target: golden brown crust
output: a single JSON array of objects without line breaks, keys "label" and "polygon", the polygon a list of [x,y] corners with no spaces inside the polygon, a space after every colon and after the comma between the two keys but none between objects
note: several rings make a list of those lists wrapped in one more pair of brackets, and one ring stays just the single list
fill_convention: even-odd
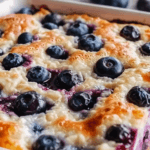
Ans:
[{"label": "golden brown crust", "polygon": [[[139,109],[139,110],[135,108],[132,104],[126,104],[128,105],[122,104],[122,103],[118,101],[114,102],[114,96],[113,98],[113,102],[111,103],[110,102],[109,102],[111,98],[106,100],[107,105],[103,107],[98,109],[91,117],[83,121],[78,122],[74,122],[66,119],[62,117],[57,120],[54,123],[55,126],[59,126],[59,128],[64,129],[62,130],[68,131],[68,130],[81,133],[85,136],[92,138],[101,134],[98,132],[97,131],[97,127],[103,124],[103,120],[107,119],[108,120],[114,115],[118,115],[118,116],[130,114],[130,113],[137,119],[142,119],[144,116],[144,112]],[[109,103],[110,103],[110,105],[108,105]]]},{"label": "golden brown crust", "polygon": [[0,122],[0,136],[1,134],[0,139],[0,147],[1,147],[13,150],[23,150],[20,146],[19,142],[13,138],[14,134],[17,134],[18,131],[16,130],[20,130],[17,128],[19,128],[17,124],[10,122]]},{"label": "golden brown crust", "polygon": [[5,39],[10,39],[10,34],[14,34],[14,36],[18,37],[21,33],[27,31],[27,29],[37,27],[37,24],[34,19],[31,15],[21,14],[14,14],[10,15],[3,17],[0,18],[0,24],[1,28],[3,28],[4,33],[2,39],[2,40]]},{"label": "golden brown crust", "polygon": [[[148,116],[148,108],[142,108],[128,102],[126,95],[132,87],[137,86],[149,87],[150,77],[149,69],[144,69],[150,67],[150,61],[149,56],[145,56],[140,53],[139,48],[150,39],[150,27],[137,24],[131,24],[137,27],[141,33],[141,40],[134,42],[128,41],[120,36],[120,31],[126,24],[111,23],[98,17],[91,17],[87,15],[72,15],[62,16],[68,23],[77,20],[81,20],[89,24],[93,24],[97,27],[93,34],[94,34],[102,38],[105,43],[104,47],[99,52],[89,52],[78,49],[77,39],[72,36],[67,36],[65,27],[49,31],[49,30],[43,28],[41,22],[45,15],[49,14],[49,11],[42,9],[34,15],[15,14],[6,16],[0,18],[0,28],[5,32],[0,40],[0,48],[8,47],[10,49],[6,49],[6,54],[0,57],[0,63],[10,53],[28,54],[28,55],[32,56],[32,63],[30,67],[26,67],[20,66],[7,71],[1,65],[0,70],[0,86],[3,92],[8,96],[29,91],[35,91],[45,97],[47,101],[55,104],[53,108],[45,113],[31,116],[26,116],[11,118],[12,116],[7,120],[3,120],[4,116],[0,114],[0,136],[0,146],[6,148],[14,150],[31,149],[32,145],[36,138],[31,135],[30,124],[37,122],[41,124],[45,128],[42,134],[52,134],[52,135],[64,138],[71,145],[75,145],[83,147],[93,146],[96,150],[113,149],[118,145],[109,142],[105,140],[105,135],[106,131],[111,125],[118,124],[125,124],[140,131],[146,123]],[[112,95],[110,92],[107,96],[102,97],[89,112],[88,116],[84,118],[81,117],[80,113],[71,111],[68,106],[67,92],[63,90],[62,91],[50,90],[44,91],[37,83],[29,82],[26,76],[29,68],[38,65],[50,69],[56,69],[60,70],[69,69],[74,70],[83,75],[84,82],[74,88],[72,92],[76,92],[88,90],[98,89],[103,86],[114,90]],[[125,68],[125,70],[121,76],[113,80],[108,78],[100,78],[93,72],[96,61],[105,56],[109,56],[117,58],[121,61]],[[52,45],[58,45],[63,47],[69,54],[69,58],[65,60],[60,60],[52,58],[46,54],[46,49]],[[39,36],[39,39],[27,44],[22,45],[17,44],[18,35],[26,31]],[[20,147],[19,141],[14,140],[13,135],[20,133],[20,128],[28,132],[22,134],[25,135],[20,141],[25,141],[24,148]],[[19,125],[22,123],[23,127]]]}]

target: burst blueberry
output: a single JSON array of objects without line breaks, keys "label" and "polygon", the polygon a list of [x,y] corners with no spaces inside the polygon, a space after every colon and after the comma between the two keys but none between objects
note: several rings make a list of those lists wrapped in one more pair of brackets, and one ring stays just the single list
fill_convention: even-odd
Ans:
[{"label": "burst blueberry", "polygon": [[61,141],[53,136],[49,135],[43,135],[39,137],[35,142],[32,147],[33,150],[59,150],[63,148],[63,145]]},{"label": "burst blueberry", "polygon": [[4,59],[3,58],[2,65],[5,69],[6,70],[10,70],[12,68],[21,66],[24,62],[24,60],[22,56],[16,53],[12,53],[8,54]]},{"label": "burst blueberry", "polygon": [[55,24],[58,25],[60,24],[62,20],[61,16],[55,13],[50,14],[46,15],[42,22],[43,24],[46,23],[50,22]]},{"label": "burst blueberry", "polygon": [[57,29],[58,29],[58,26],[56,24],[49,22],[47,23],[46,23],[42,26],[45,28],[50,30]]},{"label": "burst blueberry", "polygon": [[39,66],[37,66],[32,68],[28,71],[27,75],[28,81],[32,82],[43,83],[50,79],[51,78],[51,74],[48,70],[43,67]]},{"label": "burst blueberry", "polygon": [[99,4],[107,5],[112,6],[126,8],[127,7],[129,0],[91,0],[91,2]]},{"label": "burst blueberry", "polygon": [[121,30],[120,35],[126,39],[127,40],[132,41],[136,41],[140,40],[140,32],[138,28],[134,26],[128,25],[126,26]]},{"label": "burst blueberry", "polygon": [[58,59],[67,59],[68,55],[68,54],[62,47],[55,45],[50,47],[46,50],[46,53],[53,58]]},{"label": "burst blueberry", "polygon": [[127,125],[116,124],[118,125],[114,125],[109,128],[106,132],[105,139],[109,141],[115,141],[117,143],[122,143],[126,145],[126,144],[131,145],[135,137],[135,133],[131,128],[126,126]]},{"label": "burst blueberry", "polygon": [[55,86],[59,89],[64,89],[69,90],[74,86],[82,82],[83,82],[83,80],[82,76],[78,75],[75,71],[69,70],[65,70],[60,73],[58,75],[54,82]]},{"label": "burst blueberry", "polygon": [[96,52],[100,50],[104,45],[104,42],[102,41],[103,40],[93,34],[87,34],[83,36],[79,39],[78,47],[79,49],[93,52],[93,51]]},{"label": "burst blueberry", "polygon": [[140,49],[140,51],[143,55],[150,56],[150,43],[146,43],[143,45],[142,46]]},{"label": "burst blueberry", "polygon": [[67,35],[78,36],[79,36],[79,37],[89,33],[89,29],[87,25],[84,23],[78,22],[76,22],[71,25],[70,26],[68,30],[67,31]]},{"label": "burst blueberry", "polygon": [[117,59],[113,57],[103,57],[105,58],[100,58],[102,59],[98,60],[94,68],[94,71],[98,76],[103,77],[108,77],[113,79],[116,78],[122,74],[124,70],[124,68],[121,62]]},{"label": "burst blueberry", "polygon": [[32,34],[28,32],[25,32],[21,34],[18,38],[18,44],[24,44],[31,43],[33,40],[33,35]]},{"label": "burst blueberry", "polygon": [[69,107],[74,111],[80,111],[85,109],[89,109],[93,107],[94,106],[93,99],[91,95],[85,92],[79,92],[75,94],[74,94],[72,98],[70,99],[68,105],[69,103]]},{"label": "burst blueberry", "polygon": [[140,107],[149,107],[150,105],[150,95],[144,88],[137,86],[134,87],[129,91],[127,95],[127,99],[129,102],[134,104]]},{"label": "burst blueberry", "polygon": [[14,111],[18,116],[22,116],[35,114],[45,112],[46,110],[46,106],[47,104],[44,98],[40,95],[33,91],[29,91],[31,92],[26,92],[22,94],[20,94],[17,98],[14,103]]}]

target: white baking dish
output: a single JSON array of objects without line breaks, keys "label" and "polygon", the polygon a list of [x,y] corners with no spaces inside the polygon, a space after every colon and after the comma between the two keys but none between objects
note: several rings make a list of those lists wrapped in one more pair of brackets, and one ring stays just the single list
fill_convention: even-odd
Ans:
[{"label": "white baking dish", "polygon": [[86,3],[71,1],[65,0],[67,1],[61,0],[1,0],[0,5],[0,16],[1,16],[15,12],[21,8],[21,7],[30,5],[31,4],[36,5],[34,6],[39,6],[44,4],[48,6],[52,11],[60,13],[67,13],[65,14],[74,13],[85,13],[93,16],[97,16],[103,18],[103,19],[112,20],[117,19],[127,21],[134,21],[139,22],[145,24],[149,24],[150,26],[150,21],[149,16],[150,18],[150,13],[133,10],[127,9],[122,9],[114,7],[110,7],[101,5],[97,5],[88,3]]},{"label": "white baking dish", "polygon": [[[3,16],[12,13],[16,12],[21,8],[26,6],[30,6],[31,4],[37,7],[41,6],[42,5],[46,5],[54,12],[62,13],[67,14],[71,14],[75,13],[82,14],[88,14],[88,15],[100,17],[107,20],[115,20],[117,19],[127,21],[134,21],[139,22],[143,24],[147,24],[150,25],[150,13],[127,9],[122,9],[114,7],[110,7],[106,6],[98,5],[91,4],[78,2],[73,1],[69,2],[65,2],[62,0],[1,0],[0,3],[0,16]],[[2,148],[0,148],[0,150],[5,150]]]}]

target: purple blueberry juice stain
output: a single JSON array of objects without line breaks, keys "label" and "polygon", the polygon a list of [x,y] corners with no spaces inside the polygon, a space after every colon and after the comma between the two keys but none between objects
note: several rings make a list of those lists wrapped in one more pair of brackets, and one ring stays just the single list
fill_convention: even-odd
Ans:
[{"label": "purple blueberry juice stain", "polygon": [[39,84],[38,83],[38,87],[39,87],[45,91],[50,90],[48,89],[56,90],[65,94],[66,95],[71,95],[75,88],[75,87],[79,85],[79,84],[74,85],[73,87],[69,89],[64,89],[66,88],[62,89],[61,90],[58,86],[57,88],[55,81],[58,76],[58,74],[59,74],[64,70],[57,70],[51,69],[47,69],[51,74],[51,78],[47,81],[43,83]]},{"label": "purple blueberry juice stain", "polygon": [[46,91],[50,89],[40,84],[38,84],[38,87],[42,89],[44,91]]},{"label": "purple blueberry juice stain", "polygon": [[37,34],[33,36],[33,42],[38,41],[40,38]]},{"label": "purple blueberry juice stain", "polygon": [[92,24],[87,24],[87,25],[89,29],[89,33],[93,33],[96,29],[97,28],[96,25]]},{"label": "purple blueberry juice stain", "polygon": [[[106,89],[108,88],[102,90],[98,89],[94,89],[88,90],[83,91],[87,93],[90,95],[91,95],[91,96],[96,98],[96,100],[100,100],[98,99],[102,98],[102,94],[105,92],[110,92],[111,95],[113,92],[113,90],[111,89]],[[75,92],[76,94],[75,89],[70,90],[72,91],[65,91],[64,89],[64,94],[65,94],[67,99],[70,100],[74,93],[75,95]]]},{"label": "purple blueberry juice stain", "polygon": [[29,68],[32,63],[32,58],[33,60],[32,56],[25,54],[22,55],[22,56],[25,60],[25,61],[22,66],[24,67],[28,67]]},{"label": "purple blueberry juice stain", "polygon": [[1,97],[0,100],[0,110],[7,113],[7,114],[11,115],[15,115],[15,113],[11,110],[13,106],[13,104],[16,98],[17,98],[17,94],[14,94],[14,95],[6,97]]},{"label": "purple blueberry juice stain", "polygon": [[[17,115],[14,111],[15,105],[15,101],[17,98],[19,94],[17,93],[15,94],[11,95],[13,96],[4,97],[0,97],[0,110],[10,115]],[[51,108],[55,105],[49,102],[46,102],[46,110],[51,110]],[[34,110],[34,106],[37,106],[35,105],[37,104],[33,105],[31,109],[33,108]]]},{"label": "purple blueberry juice stain", "polygon": [[46,91],[50,89],[57,90],[56,86],[54,85],[54,81],[59,73],[62,71],[60,70],[47,69],[51,74],[51,78],[47,81],[41,84],[39,84],[39,88],[40,87],[44,90]]},{"label": "purple blueberry juice stain", "polygon": [[143,141],[142,150],[146,150],[148,147],[149,135],[149,130],[147,130],[143,139]]},{"label": "purple blueberry juice stain", "polygon": [[[82,115],[80,116],[83,120],[84,119],[88,116],[90,109],[92,109],[97,102],[97,101],[101,100],[102,97],[108,97],[112,92],[113,94],[113,90],[112,89],[108,89],[107,88],[103,89],[95,89],[87,90],[80,92],[75,92],[75,89],[71,91],[67,92],[69,91],[63,91],[63,93],[65,96],[66,101],[67,99],[68,107],[75,112],[78,112]],[[82,101],[79,100],[83,99],[79,96],[82,99],[78,100],[82,103],[83,107],[84,108],[80,109],[81,104],[79,107],[79,108],[78,110],[78,106],[73,104],[76,104],[73,102],[76,95],[81,93],[85,93],[84,94],[86,93],[91,96],[90,101],[88,105]],[[104,95],[103,95],[106,91],[108,93]],[[85,104],[85,108],[84,106]],[[86,99],[85,100],[86,102]]]},{"label": "purple blueberry juice stain", "polygon": [[117,150],[125,150],[129,149],[130,150],[134,150],[135,146],[134,148],[137,137],[137,129],[131,128],[131,130],[130,134],[128,138],[123,139],[123,144],[118,145],[116,149]]}]

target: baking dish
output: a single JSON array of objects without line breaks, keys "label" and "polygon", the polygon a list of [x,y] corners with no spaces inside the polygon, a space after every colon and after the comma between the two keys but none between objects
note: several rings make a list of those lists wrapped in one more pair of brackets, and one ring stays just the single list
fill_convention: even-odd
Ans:
[{"label": "baking dish", "polygon": [[12,0],[4,0],[0,2],[0,16],[5,16],[3,15],[9,14],[15,12],[24,6],[34,5],[36,6],[47,5],[52,11],[60,13],[64,13],[68,14],[73,13],[84,14],[88,14],[88,15],[100,17],[107,20],[116,20],[133,21],[138,22],[144,24],[149,24],[150,26],[150,19],[149,21],[150,13],[138,11],[137,10],[123,9],[119,8],[93,4],[80,2],[71,1],[55,0]]},{"label": "baking dish", "polygon": [[[87,4],[76,2],[71,2],[55,1],[51,1],[45,0],[41,1],[33,0],[27,1],[23,0],[19,1],[15,0],[13,1],[11,0],[1,1],[1,10],[0,14],[3,15],[5,15],[10,13],[15,12],[24,6],[28,6],[32,4],[37,7],[42,5],[46,5],[54,12],[63,13],[67,14],[78,13],[78,14],[85,13],[92,16],[98,16],[105,19],[110,20],[118,20],[116,19],[127,21],[133,21],[140,22],[144,24],[149,24],[150,26],[150,22],[148,18],[149,18],[150,14],[142,12],[135,11],[129,10],[123,10],[118,8],[114,8],[105,6],[99,6],[91,4]],[[5,8],[6,9],[5,5],[6,7],[7,5],[7,11],[4,11],[3,8]]]}]

